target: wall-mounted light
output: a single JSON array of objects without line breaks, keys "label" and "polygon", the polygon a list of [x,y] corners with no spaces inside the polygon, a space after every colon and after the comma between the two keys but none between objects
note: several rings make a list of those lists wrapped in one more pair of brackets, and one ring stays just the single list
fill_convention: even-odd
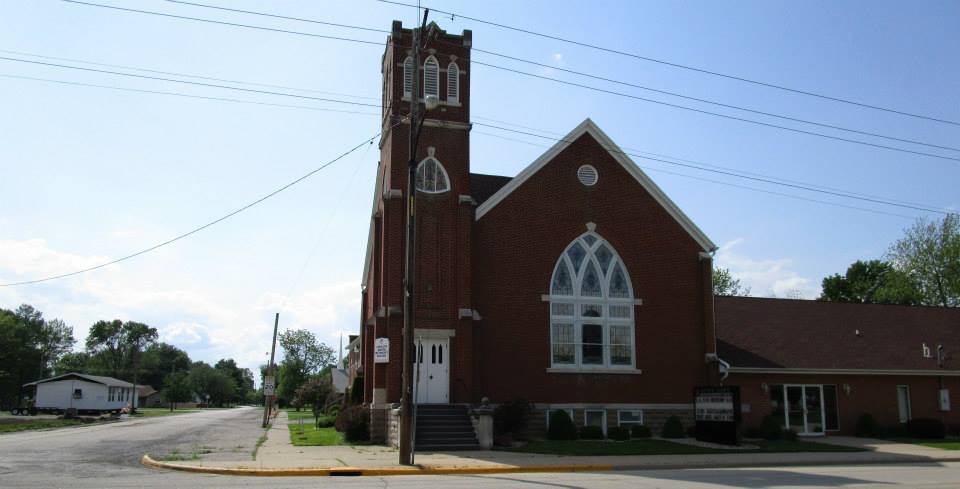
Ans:
[{"label": "wall-mounted light", "polygon": [[845,383],[842,387],[843,387],[843,390],[846,395],[849,396],[851,392],[851,388],[850,385]]},{"label": "wall-mounted light", "polygon": [[770,393],[769,392],[769,387],[767,383],[762,383],[761,386],[761,390],[766,394]]}]

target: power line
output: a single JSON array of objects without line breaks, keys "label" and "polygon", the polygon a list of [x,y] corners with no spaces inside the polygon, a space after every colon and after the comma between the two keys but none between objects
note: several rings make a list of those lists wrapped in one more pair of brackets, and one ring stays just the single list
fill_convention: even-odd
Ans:
[{"label": "power line", "polygon": [[0,287],[8,287],[35,284],[73,276],[92,271],[125,261],[150,252],[185,238],[217,224],[261,203],[312,176],[375,140],[382,133],[378,133],[373,136],[365,139],[360,143],[335,158],[260,198],[241,207],[223,216],[170,239],[147,248],[114,260],[83,269],[67,273],[45,277],[38,279],[0,284]]},{"label": "power line", "polygon": [[704,110],[652,99],[578,83],[491,64],[473,60],[472,64],[484,66],[531,77],[586,89],[594,91],[623,97],[703,114],[783,130],[841,141],[895,151],[941,159],[960,162],[960,158],[940,155],[890,146],[831,135],[759,121]]},{"label": "power line", "polygon": [[216,88],[247,92],[252,93],[272,95],[327,102],[372,107],[380,107],[380,105],[360,102],[339,100],[335,99],[310,96],[263,90],[237,87],[183,80],[105,70],[46,62],[0,56],[0,60],[18,62],[77,70],[116,75],[185,84]]},{"label": "power line", "polygon": [[381,46],[382,42],[371,41],[311,33],[243,24],[192,17],[145,10],[127,8],[81,1],[77,0],[60,0],[64,2],[80,5],[97,7],[121,11],[154,15],[185,20],[189,20],[221,25],[254,29],[266,31],[300,35],[318,38],[358,43]]},{"label": "power line", "polygon": [[[867,197],[855,195],[845,192],[831,191],[804,185],[784,182],[771,179],[751,176],[728,170],[722,170],[657,158],[616,150],[612,148],[603,148],[609,152],[622,154],[652,161],[656,161],[672,165],[759,182],[807,191],[851,199],[927,212],[938,213],[946,215],[948,211],[937,209],[930,206],[918,206],[895,202],[888,200]],[[556,138],[485,123],[474,122],[473,124],[509,132],[560,142],[573,142],[563,138]]]},{"label": "power line", "polygon": [[187,5],[204,8],[268,17],[318,24],[365,31],[390,34],[390,30],[357,26],[303,18],[260,12],[230,8],[220,6],[177,0],[163,0],[171,3]]},{"label": "power line", "polygon": [[248,100],[221,97],[205,96],[175,92],[171,92],[104,85],[54,79],[34,77],[2,73],[0,73],[0,77],[15,79],[44,82],[75,86],[105,89],[129,92],[163,95],[216,101],[267,106],[286,108],[292,108],[316,111],[351,114],[376,116],[381,115],[377,113],[353,111],[300,105],[280,104]]},{"label": "power line", "polygon": [[[673,160],[740,173],[753,176],[827,190],[893,202],[934,209],[935,207],[924,204],[869,194],[851,191],[828,186],[773,176],[761,173],[753,172],[682,157],[624,146],[620,146],[622,149],[640,153],[642,158],[651,155],[666,158]],[[490,118],[474,115],[473,118],[491,122],[561,137],[565,134]],[[509,139],[528,144],[534,144],[524,141]]]},{"label": "power line", "polygon": [[[448,15],[452,18],[458,17],[476,22],[530,35],[601,51],[687,70],[761,86],[836,102],[925,120],[958,126],[960,126],[960,122],[924,115],[822,94],[806,90],[791,88],[786,86],[728,74],[641,55],[584,42],[576,41],[558,36],[538,32],[527,29],[512,26],[429,7],[431,11]],[[416,7],[416,5],[393,0],[378,0],[383,3],[392,4],[409,7]]]},{"label": "power line", "polygon": [[[544,67],[550,68],[600,80],[696,101],[796,122],[804,123],[852,133],[953,151],[960,151],[958,148],[891,136],[781,115],[681,94],[567,69],[559,68],[537,62],[490,51],[474,48],[478,52]],[[495,65],[474,61],[474,63],[515,73],[544,79],[564,84],[672,107],[754,124],[842,141],[947,160],[960,161],[960,159],[866,142],[772,124],[706,111],[589,86],[534,74]],[[270,17],[349,28],[386,32],[378,29],[267,13],[229,8],[176,0],[164,0],[169,2]],[[192,20],[208,21],[207,19],[170,15],[156,12],[108,6],[75,0],[62,0],[62,1],[84,5],[97,6],[141,13],[160,15]],[[289,34],[312,35],[304,32],[263,28]],[[233,24],[229,25],[259,29],[262,27],[243,24]],[[341,40],[356,40],[326,36],[320,36]],[[377,43],[363,41],[372,44]]]},{"label": "power line", "polygon": [[373,100],[379,100],[379,97],[362,96],[337,92],[324,91],[313,89],[261,83],[196,75],[137,67],[127,65],[111,64],[78,59],[49,56],[26,52],[0,49],[0,53],[3,53],[58,61],[62,61],[106,67],[151,73],[198,79],[231,83],[243,85],[256,86],[289,90],[324,94],[350,98]]},{"label": "power line", "polygon": [[508,59],[541,67],[573,74],[607,82],[640,89],[652,92],[718,106],[781,119],[864,135],[924,146],[953,151],[960,151],[960,148],[941,145],[854,129],[772,113],[731,104],[690,96],[675,92],[653,88],[641,85],[555,66],[526,59],[489,51],[474,47],[473,51]]},{"label": "power line", "polygon": [[[863,207],[852,206],[836,202],[816,199],[790,194],[762,189],[754,187],[700,177],[648,166],[638,165],[642,169],[670,174],[676,176],[722,185],[758,192],[800,200],[879,214],[914,220],[915,217],[899,214]],[[514,142],[543,148],[548,146],[531,142],[482,131],[471,131],[474,133],[505,140]]]}]

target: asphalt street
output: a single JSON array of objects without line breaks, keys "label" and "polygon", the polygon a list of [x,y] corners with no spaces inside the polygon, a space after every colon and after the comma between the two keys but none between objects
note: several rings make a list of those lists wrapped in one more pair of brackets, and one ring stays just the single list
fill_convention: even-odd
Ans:
[{"label": "asphalt street", "polygon": [[893,487],[936,488],[960,487],[960,463],[773,468],[741,469],[654,470],[597,473],[515,474],[461,476],[407,476],[350,478],[338,477],[239,477],[182,473],[146,468],[138,463],[144,451],[161,458],[175,452],[189,456],[195,451],[205,458],[227,457],[235,459],[240,452],[249,455],[262,431],[259,427],[260,410],[240,408],[234,410],[212,411],[57,430],[28,432],[0,435],[0,488],[58,488],[81,489],[110,488],[265,488],[362,487],[422,489],[426,485],[448,488],[652,488],[815,488],[830,487],[889,488]]}]

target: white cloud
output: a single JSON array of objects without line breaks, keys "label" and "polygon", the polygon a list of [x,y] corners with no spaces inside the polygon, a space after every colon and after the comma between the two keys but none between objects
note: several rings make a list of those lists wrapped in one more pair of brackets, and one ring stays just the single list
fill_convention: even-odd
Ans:
[{"label": "white cloud", "polygon": [[789,297],[798,292],[801,298],[812,299],[818,296],[820,292],[820,288],[815,282],[792,269],[793,263],[789,258],[770,258],[757,260],[737,252],[735,248],[744,243],[743,237],[724,243],[716,253],[716,264],[722,268],[728,268],[733,276],[741,280],[742,284],[751,288],[751,294],[757,296],[766,296]]},{"label": "white cloud", "polygon": [[[243,296],[243,290],[224,284],[215,290],[189,285],[166,260],[161,263],[127,262],[123,268],[109,267],[97,271],[36,286],[0,288],[0,307],[13,308],[22,303],[33,304],[48,317],[60,317],[73,327],[80,347],[91,324],[102,319],[136,320],[157,327],[160,339],[187,351],[193,359],[212,363],[221,358],[233,358],[242,366],[254,370],[268,359],[264,352],[269,352],[275,311],[280,313],[280,329],[307,329],[336,350],[340,334],[356,334],[360,303],[359,287],[354,282],[327,284],[305,290],[289,297],[277,292],[266,291],[251,298]],[[43,238],[22,241],[0,240],[0,281],[21,280],[77,270],[108,261],[108,257],[71,254],[52,249]]]},{"label": "white cloud", "polygon": [[551,57],[555,65],[559,67],[565,66],[565,58],[563,54],[561,53],[554,53]]}]

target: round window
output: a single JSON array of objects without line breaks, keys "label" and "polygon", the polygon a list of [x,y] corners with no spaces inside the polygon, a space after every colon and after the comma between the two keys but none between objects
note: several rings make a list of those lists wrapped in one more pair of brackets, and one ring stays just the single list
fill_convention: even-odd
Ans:
[{"label": "round window", "polygon": [[598,180],[598,173],[595,167],[588,165],[582,165],[577,171],[577,175],[578,179],[583,185],[588,186],[592,186],[596,184]]}]

